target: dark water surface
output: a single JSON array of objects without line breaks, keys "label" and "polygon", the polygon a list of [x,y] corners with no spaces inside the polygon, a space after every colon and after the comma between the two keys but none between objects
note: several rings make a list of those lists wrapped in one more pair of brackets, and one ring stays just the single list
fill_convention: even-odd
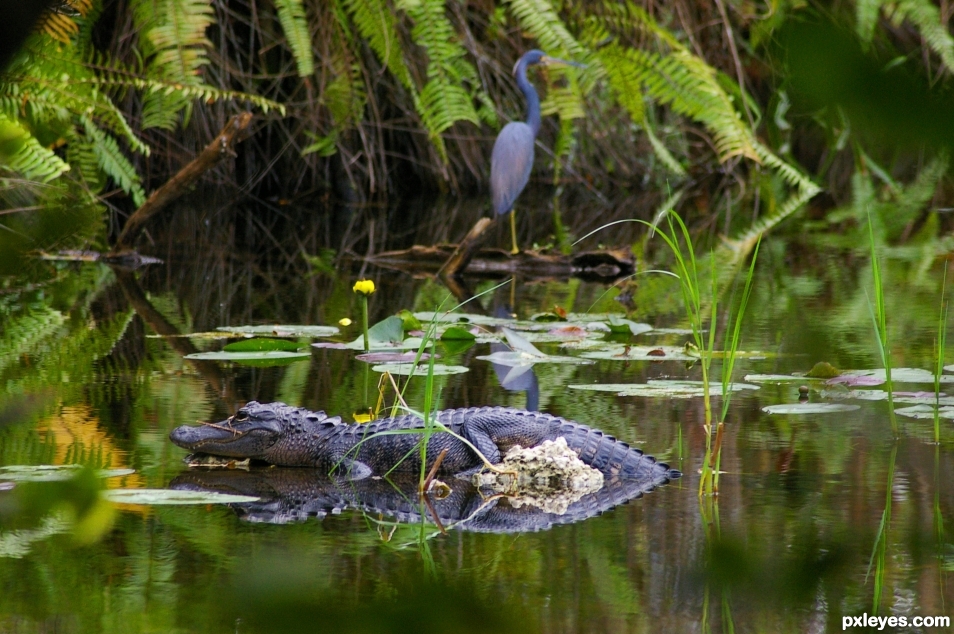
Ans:
[{"label": "dark water surface", "polygon": [[[109,510],[91,519],[88,507],[52,503],[32,515],[17,494],[27,488],[36,499],[64,494],[52,484],[0,485],[0,632],[268,632],[273,631],[554,632],[841,632],[843,616],[873,613],[908,616],[953,616],[954,467],[951,420],[941,420],[941,445],[933,444],[933,421],[901,418],[902,439],[893,440],[886,402],[857,401],[858,411],[800,416],[769,415],[761,407],[798,401],[797,383],[739,392],[728,415],[720,496],[700,502],[697,475],[705,445],[702,399],[643,398],[567,389],[568,384],[641,382],[656,378],[699,378],[699,368],[677,361],[606,361],[588,365],[536,365],[538,409],[604,429],[683,470],[684,478],[593,519],[536,533],[486,534],[452,530],[444,536],[432,524],[392,525],[386,517],[352,511],[294,524],[252,523],[224,505],[172,506],[119,505],[107,527]],[[254,323],[335,324],[344,316],[359,321],[352,287],[361,266],[340,262],[338,273],[314,274],[300,255],[318,253],[323,229],[291,227],[257,251],[226,226],[195,224],[190,233],[180,228],[157,234],[150,251],[167,262],[131,274],[97,264],[52,264],[26,258],[4,264],[0,284],[0,466],[77,463],[136,471],[103,481],[108,488],[164,488],[187,468],[166,435],[177,425],[223,419],[246,400],[282,401],[345,416],[376,401],[378,375],[346,351],[313,349],[311,359],[276,368],[183,360],[192,349],[217,349],[222,342],[154,336]],[[735,374],[804,372],[819,360],[844,368],[874,368],[880,365],[865,290],[873,298],[869,262],[862,250],[777,238],[764,243],[741,348],[771,353],[764,359],[740,359]],[[942,275],[928,247],[883,252],[892,358],[896,366],[932,369]],[[510,304],[521,318],[560,306],[572,311],[625,312],[618,289],[577,281],[517,282],[482,298],[488,312]],[[466,365],[471,372],[438,378],[440,408],[527,404],[528,394],[501,388],[482,344],[440,361]],[[371,298],[372,322],[403,309],[434,310],[449,294],[438,282],[367,266],[379,290]],[[677,290],[671,278],[647,276],[628,286],[632,319],[659,327],[686,327]],[[622,342],[682,345],[685,335],[642,335]],[[408,391],[410,405],[422,407],[424,379],[415,378]],[[85,519],[88,531],[74,535],[69,514]],[[896,390],[933,390],[932,384],[902,384]],[[538,344],[547,353],[572,355],[553,344]]]}]

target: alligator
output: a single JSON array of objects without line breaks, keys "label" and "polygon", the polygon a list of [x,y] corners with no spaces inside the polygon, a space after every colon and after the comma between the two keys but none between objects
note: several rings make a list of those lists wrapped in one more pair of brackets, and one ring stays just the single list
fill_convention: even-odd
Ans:
[{"label": "alligator", "polygon": [[[212,455],[264,461],[277,466],[312,467],[356,480],[398,472],[421,473],[420,446],[424,421],[415,414],[377,420],[366,424],[346,424],[341,418],[280,403],[261,404],[252,400],[229,418],[217,424],[178,427],[169,434],[173,443],[188,450]],[[427,444],[425,469],[429,470],[443,454],[437,473],[469,478],[485,464],[471,447],[476,447],[491,464],[498,464],[511,446],[532,447],[561,436],[584,463],[602,472],[605,477],[639,478],[661,485],[681,474],[640,451],[596,429],[553,415],[504,407],[479,407],[436,412],[433,419],[454,434],[434,430]]]},{"label": "alligator", "polygon": [[242,520],[252,523],[286,524],[313,521],[350,511],[367,514],[375,523],[382,515],[399,523],[418,524],[425,519],[446,529],[488,533],[510,533],[548,530],[554,526],[574,523],[601,514],[653,490],[655,484],[652,480],[614,477],[605,479],[603,487],[572,502],[561,512],[552,512],[499,495],[488,497],[468,483],[460,482],[444,497],[428,493],[425,501],[418,493],[418,479],[407,474],[388,479],[368,478],[358,481],[331,477],[314,469],[277,467],[261,469],[254,467],[247,471],[242,469],[190,470],[178,475],[169,485],[171,489],[245,495],[260,498],[255,501],[228,504]]}]

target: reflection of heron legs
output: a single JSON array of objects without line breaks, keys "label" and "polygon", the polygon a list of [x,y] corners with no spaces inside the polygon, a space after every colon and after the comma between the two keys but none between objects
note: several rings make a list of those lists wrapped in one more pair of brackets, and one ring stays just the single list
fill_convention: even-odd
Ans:
[{"label": "reflection of heron legs", "polygon": [[519,253],[519,249],[517,243],[515,221],[515,209],[511,209],[510,214],[510,222],[512,241],[512,249],[510,253],[515,254]]}]

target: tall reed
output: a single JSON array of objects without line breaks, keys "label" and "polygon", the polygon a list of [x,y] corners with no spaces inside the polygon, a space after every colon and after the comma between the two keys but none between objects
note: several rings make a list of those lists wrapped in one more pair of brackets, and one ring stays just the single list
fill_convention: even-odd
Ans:
[{"label": "tall reed", "polygon": [[879,350],[885,372],[889,415],[892,431],[897,439],[900,433],[894,408],[893,393],[893,384],[891,370],[891,360],[886,320],[886,311],[882,275],[876,250],[872,224],[869,216],[868,228],[869,232],[869,242],[875,301],[875,306],[872,310],[870,299],[868,303],[872,318]]}]

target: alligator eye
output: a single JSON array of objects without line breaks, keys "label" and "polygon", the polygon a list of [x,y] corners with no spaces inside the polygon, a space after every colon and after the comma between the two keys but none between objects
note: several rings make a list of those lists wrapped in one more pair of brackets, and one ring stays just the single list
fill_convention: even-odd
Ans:
[{"label": "alligator eye", "polygon": [[247,410],[241,409],[232,417],[235,422],[243,422],[249,419],[249,415]]}]

